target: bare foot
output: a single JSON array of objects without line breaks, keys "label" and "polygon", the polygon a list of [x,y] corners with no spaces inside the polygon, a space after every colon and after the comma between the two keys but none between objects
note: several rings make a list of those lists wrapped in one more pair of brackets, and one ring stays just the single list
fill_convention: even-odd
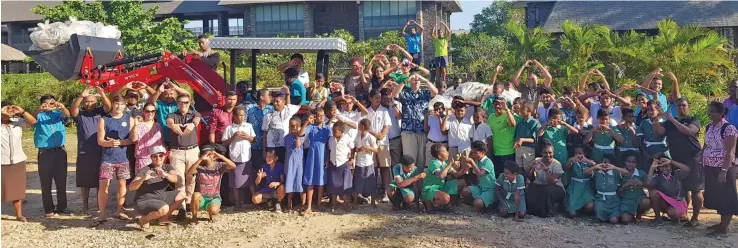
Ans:
[{"label": "bare foot", "polygon": [[16,220],[22,222],[27,222],[27,219],[23,216],[18,216],[17,215]]},{"label": "bare foot", "polygon": [[311,215],[313,212],[311,211],[313,210],[309,208],[307,209],[303,212],[302,213],[303,216]]}]

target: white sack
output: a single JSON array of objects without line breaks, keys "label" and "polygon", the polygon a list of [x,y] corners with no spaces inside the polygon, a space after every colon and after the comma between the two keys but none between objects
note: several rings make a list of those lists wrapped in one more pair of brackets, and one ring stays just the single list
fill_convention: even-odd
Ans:
[{"label": "white sack", "polygon": [[481,101],[481,98],[486,90],[493,90],[493,85],[485,84],[477,82],[466,82],[459,85],[453,89],[449,89],[441,95],[436,96],[430,100],[428,108],[429,110],[433,110],[433,105],[437,102],[443,102],[446,109],[451,109],[452,100],[454,96],[460,96],[467,100]]}]

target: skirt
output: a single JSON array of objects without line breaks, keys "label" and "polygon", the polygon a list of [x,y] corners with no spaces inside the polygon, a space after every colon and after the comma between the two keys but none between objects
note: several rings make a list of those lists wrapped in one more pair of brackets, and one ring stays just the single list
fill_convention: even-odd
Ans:
[{"label": "skirt", "polygon": [[[516,208],[514,195],[515,194],[502,192],[502,193],[506,195],[504,197],[504,201],[503,201],[506,206],[508,210],[508,214],[513,214],[516,212]],[[525,194],[525,190],[520,190],[520,193],[519,206],[517,206],[517,211],[520,212],[525,212],[527,211]]]},{"label": "skirt", "polygon": [[362,196],[372,196],[376,194],[377,183],[375,171],[373,166],[360,167],[356,166],[354,170],[353,181],[353,189],[354,193],[362,194]]},{"label": "skirt", "polygon": [[665,202],[675,209],[678,214],[683,217],[687,215],[688,206],[685,200],[678,200],[667,195],[659,191],[656,191],[661,197]]},{"label": "skirt", "polygon": [[97,188],[99,184],[100,169],[102,162],[102,152],[87,152],[78,154],[76,164],[76,186],[84,188]]},{"label": "skirt", "polygon": [[345,163],[339,167],[331,166],[329,170],[328,187],[327,192],[333,195],[337,195],[352,194],[351,190],[353,185],[353,175],[349,163]]},{"label": "skirt", "polygon": [[597,218],[602,221],[608,221],[615,216],[616,218],[621,216],[620,205],[621,205],[620,198],[616,195],[608,196],[597,194],[596,199],[594,205],[594,211]]},{"label": "skirt", "polygon": [[717,182],[717,178],[722,168],[705,167],[704,170],[705,177],[704,204],[705,208],[716,210],[719,215],[738,215],[738,193],[736,190],[736,176],[738,172],[738,167],[733,167],[727,172],[726,179],[726,183],[720,184]]},{"label": "skirt", "polygon": [[255,186],[256,169],[252,164],[252,160],[247,162],[236,162],[236,168],[232,171],[229,172],[230,176],[230,187],[239,189],[246,188],[251,186]]},{"label": "skirt", "polygon": [[587,202],[594,200],[594,194],[590,180],[578,181],[582,179],[572,178],[568,187],[568,200],[567,211],[577,211],[583,208]]},{"label": "skirt", "polygon": [[638,197],[621,197],[620,200],[620,212],[623,213],[627,213],[631,215],[636,215],[638,212],[639,207],[642,199],[645,198],[645,194],[644,196]]},{"label": "skirt", "polygon": [[15,164],[9,165],[1,165],[2,170],[0,171],[2,176],[1,186],[1,190],[2,202],[7,202],[21,200],[25,199],[26,193],[26,171],[25,162],[20,162]]},{"label": "skirt", "polygon": [[557,185],[546,185],[531,183],[526,191],[526,197],[528,213],[540,217],[548,217],[554,209],[554,205],[563,203],[565,193],[562,187]]}]

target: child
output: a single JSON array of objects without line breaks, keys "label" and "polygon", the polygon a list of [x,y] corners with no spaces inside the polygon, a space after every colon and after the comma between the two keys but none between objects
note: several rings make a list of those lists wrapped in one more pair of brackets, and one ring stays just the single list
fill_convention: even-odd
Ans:
[{"label": "child", "polygon": [[636,126],[640,125],[640,124],[644,119],[648,119],[646,108],[649,101],[647,97],[644,93],[640,93],[636,95],[636,106],[634,110],[635,122]]},{"label": "child", "polygon": [[254,204],[259,204],[267,200],[271,210],[275,212],[281,212],[281,208],[280,203],[285,196],[285,190],[284,185],[285,177],[283,164],[277,161],[276,153],[274,149],[270,149],[266,151],[265,161],[266,162],[257,173],[257,176],[254,183],[257,185],[258,189],[251,199]]},{"label": "child", "polygon": [[496,188],[497,198],[499,202],[499,209],[498,209],[500,216],[505,217],[512,215],[514,215],[513,221],[522,221],[526,213],[525,182],[524,176],[518,173],[518,165],[513,162],[509,161],[504,165],[504,173],[498,176],[496,183],[497,187]]},{"label": "child", "polygon": [[448,205],[451,200],[451,195],[457,195],[458,191],[458,183],[455,179],[448,180],[446,179],[448,175],[452,175],[459,177],[463,175],[466,168],[463,168],[458,171],[452,168],[455,163],[449,163],[449,154],[444,144],[432,144],[430,151],[431,155],[433,158],[425,171],[427,177],[423,182],[423,186],[421,196],[427,210],[434,210],[442,207],[448,209]]},{"label": "child", "polygon": [[595,165],[595,162],[585,157],[587,145],[578,145],[574,150],[574,156],[570,158],[564,167],[565,170],[570,172],[571,180],[568,186],[568,204],[567,209],[569,217],[574,218],[580,212],[591,212],[594,208],[594,194],[592,190],[592,185],[590,179],[592,175],[585,175],[584,171],[590,167]]},{"label": "child", "polygon": [[436,73],[435,80],[437,81],[446,82],[446,68],[448,64],[448,46],[450,33],[450,29],[447,24],[441,21],[439,24],[445,26],[440,28],[436,25],[434,25],[434,29],[432,35],[435,51],[434,68],[436,69]]},{"label": "child", "polygon": [[[689,174],[690,168],[683,164],[669,159],[663,155],[653,160],[650,168],[645,185],[649,190],[649,198],[654,211],[655,216],[652,225],[660,225],[664,222],[661,216],[661,212],[666,212],[670,219],[677,222],[686,217],[688,206],[685,200],[685,194],[683,189],[682,182]],[[674,171],[673,166],[679,167],[679,170]],[[658,175],[654,175],[656,170],[660,171]]]},{"label": "child", "polygon": [[303,180],[303,184],[307,186],[307,196],[306,194],[307,207],[305,214],[312,214],[312,204],[314,187],[318,187],[318,209],[321,209],[320,204],[323,194],[323,186],[325,182],[326,175],[325,170],[325,153],[326,155],[325,146],[331,134],[331,129],[324,123],[325,115],[323,109],[318,108],[313,110],[306,123],[310,123],[300,133],[305,134],[310,143],[309,149],[307,155],[307,159],[304,167]]},{"label": "child", "polygon": [[408,155],[403,155],[401,159],[401,163],[393,166],[392,170],[394,178],[394,182],[390,183],[387,190],[390,201],[393,205],[393,209],[406,209],[415,199],[415,183],[425,178],[427,173],[418,170],[412,157]]},{"label": "child", "polygon": [[368,201],[367,197],[371,197],[371,205],[376,208],[376,186],[377,182],[374,167],[374,154],[378,153],[378,145],[375,137],[368,132],[371,127],[371,121],[367,119],[362,119],[359,123],[359,133],[356,137],[354,146],[355,146],[353,154],[356,159],[356,163],[353,178],[354,204],[361,197],[363,201]]},{"label": "child", "polygon": [[448,129],[449,152],[451,157],[455,157],[459,154],[468,155],[471,144],[471,139],[473,136],[473,126],[470,120],[465,117],[467,112],[466,104],[458,102],[454,102],[453,106],[454,110],[454,115],[447,121]]},{"label": "child", "polygon": [[521,114],[521,108],[523,104],[523,100],[521,97],[517,97],[512,101],[512,105],[511,108],[515,116],[520,116]]},{"label": "child", "polygon": [[572,88],[568,86],[564,86],[562,90],[562,95],[556,102],[561,105],[560,109],[563,113],[564,118],[562,119],[568,124],[573,126],[576,121],[576,117],[575,110],[577,106],[577,102],[575,101],[574,93]]},{"label": "child", "polygon": [[574,109],[575,118],[575,122],[571,125],[578,130],[578,133],[572,134],[571,132],[567,137],[567,147],[569,151],[569,156],[573,156],[574,152],[574,148],[585,143],[583,141],[587,133],[591,131],[592,127],[590,119],[589,110],[583,106],[579,106]]},{"label": "child", "polygon": [[[615,161],[614,155],[610,154],[605,154],[602,158],[602,162],[589,168],[584,171],[584,174],[593,176],[595,183],[595,188],[597,192],[595,196],[595,215],[599,220],[609,222],[616,225],[621,215],[620,206],[620,199],[617,193],[618,188],[620,184],[620,175],[624,175],[629,176],[629,171],[623,168],[618,167],[614,165]],[[620,174],[615,173],[615,171],[619,172]]]},{"label": "child", "polygon": [[331,211],[335,211],[335,205],[337,201],[337,197],[340,196],[344,199],[343,203],[344,211],[350,212],[349,200],[349,196],[352,187],[353,177],[351,170],[354,166],[354,155],[352,151],[354,147],[355,140],[345,134],[345,126],[340,121],[337,125],[333,125],[332,130],[332,137],[329,138],[328,146],[329,150],[330,165],[329,169],[330,173],[328,181],[328,193],[331,194]]},{"label": "child", "polygon": [[620,209],[622,214],[621,217],[621,221],[625,224],[631,223],[635,220],[640,220],[641,215],[651,208],[650,200],[646,196],[643,189],[647,174],[643,170],[637,169],[638,161],[640,157],[638,153],[634,151],[628,151],[623,154],[623,156],[625,167],[629,172],[629,176],[621,175],[624,182],[618,191],[621,199]]},{"label": "child", "polygon": [[542,137],[553,145],[554,149],[554,157],[557,161],[566,163],[568,159],[568,152],[566,144],[567,136],[571,133],[578,133],[577,129],[563,121],[563,113],[557,108],[549,109],[548,124],[540,127],[537,134],[538,137]]},{"label": "child", "polygon": [[325,81],[325,76],[321,73],[317,73],[314,84],[309,90],[310,94],[310,106],[314,108],[323,108],[329,97],[329,93],[328,89],[324,87]]},{"label": "child", "polygon": [[237,107],[233,112],[233,124],[227,126],[223,134],[222,140],[224,145],[228,145],[230,159],[236,164],[236,168],[233,173],[229,173],[230,177],[230,186],[233,190],[233,198],[236,203],[235,209],[238,210],[242,207],[243,200],[239,197],[244,194],[244,189],[248,188],[252,196],[255,192],[255,186],[254,181],[256,174],[255,167],[260,165],[253,165],[251,158],[251,145],[254,140],[256,135],[252,125],[245,121],[246,114],[243,108]]},{"label": "child", "polygon": [[[293,117],[289,122],[289,134],[284,137],[284,145],[286,157],[285,172],[286,173],[285,190],[288,202],[287,207],[287,211],[292,211],[293,203],[293,193],[302,193],[303,191],[303,152],[302,144],[304,140],[304,130],[309,122],[305,122],[301,127],[301,121],[299,117]],[[301,202],[301,206],[300,213],[305,204],[305,194],[300,194]]]},{"label": "child", "polygon": [[466,157],[466,163],[472,167],[474,175],[475,175],[479,178],[479,182],[478,186],[470,186],[463,189],[461,193],[464,199],[473,199],[473,205],[476,210],[481,212],[495,201],[495,180],[494,167],[492,161],[486,155],[487,147],[482,141],[477,141],[472,144],[470,157]]},{"label": "child", "polygon": [[472,141],[481,141],[485,143],[485,144],[489,144],[488,139],[493,135],[491,130],[489,126],[486,122],[486,111],[482,109],[477,109],[473,116],[474,127]]},{"label": "child", "polygon": [[220,193],[220,184],[222,175],[227,171],[236,168],[235,163],[229,159],[215,151],[215,147],[210,145],[205,145],[201,151],[201,158],[188,168],[187,174],[198,179],[199,187],[199,192],[194,193],[191,202],[191,208],[193,221],[198,222],[199,220],[197,216],[200,209],[206,209],[212,222],[216,221],[220,211],[221,200]]},{"label": "child", "polygon": [[641,150],[645,150],[644,156],[646,156],[646,161],[649,161],[655,157],[663,154],[667,157],[671,158],[666,142],[666,136],[664,135],[660,136],[655,133],[654,129],[663,129],[664,123],[666,120],[660,117],[661,111],[661,103],[658,101],[649,101],[646,108],[648,119],[643,120],[639,125],[637,129],[637,136],[643,141],[640,143],[646,146]]},{"label": "child", "polygon": [[[534,106],[537,106],[538,119],[540,123],[544,125],[548,123],[549,119],[548,117],[551,115],[549,111],[557,107],[556,102],[554,91],[550,88],[541,88],[538,93],[539,97],[537,101],[535,102]],[[537,104],[539,100],[543,104],[541,105]]]},{"label": "child", "polygon": [[604,109],[600,109],[597,113],[598,124],[592,131],[588,132],[584,140],[584,143],[595,143],[590,156],[595,162],[601,162],[602,157],[606,154],[610,154],[614,156],[614,150],[615,142],[622,143],[623,138],[618,129],[610,127],[610,112]]},{"label": "child", "polygon": [[636,131],[637,128],[634,122],[635,121],[634,110],[629,108],[623,108],[622,111],[623,119],[623,123],[617,126],[618,131],[620,132],[623,137],[623,141],[618,144],[618,152],[620,160],[618,161],[624,161],[623,154],[630,151],[639,153],[640,150],[637,148]]},{"label": "child", "polygon": [[539,136],[535,134],[541,127],[540,123],[537,119],[532,117],[532,115],[534,108],[532,104],[526,103],[520,107],[521,122],[515,127],[515,143],[514,143],[516,162],[523,170],[528,169],[535,158],[535,152],[536,138]]},{"label": "child", "polygon": [[426,116],[424,126],[424,130],[427,134],[427,140],[425,148],[425,158],[431,157],[430,152],[432,145],[437,144],[448,144],[448,138],[447,136],[448,132],[448,122],[449,116],[442,102],[436,102],[433,106],[433,111]]},{"label": "child", "polygon": [[[265,141],[263,145],[267,148],[276,148],[277,156],[282,162],[286,159],[284,141],[288,131],[284,129],[288,126],[283,124],[288,121],[300,110],[300,106],[290,104],[289,97],[284,95],[282,92],[278,92],[273,98],[274,104],[274,111],[264,117],[262,123],[262,130],[264,133],[263,138]],[[287,91],[285,87],[281,91]]]}]

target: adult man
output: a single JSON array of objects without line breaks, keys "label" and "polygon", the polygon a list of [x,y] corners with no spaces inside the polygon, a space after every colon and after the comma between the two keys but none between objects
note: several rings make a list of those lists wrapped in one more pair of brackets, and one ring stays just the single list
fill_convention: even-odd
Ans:
[{"label": "adult man", "polygon": [[[402,31],[402,35],[405,37],[408,49],[407,49],[412,57],[412,62],[415,64],[422,64],[421,43],[422,39],[423,27],[418,23],[414,20],[409,20],[403,28]],[[414,23],[418,29],[417,32],[415,28],[411,28],[409,34],[405,32],[408,26]]]},{"label": "adult man", "polygon": [[388,69],[384,71],[385,76],[390,78],[399,84],[405,84],[406,87],[409,87],[410,83],[406,81],[412,74],[410,73],[417,71],[421,72],[421,74],[427,76],[431,73],[428,70],[418,65],[407,60],[403,60],[402,63],[392,66]]},{"label": "adult man", "polygon": [[310,77],[307,71],[303,67],[304,63],[304,59],[303,55],[299,53],[294,53],[291,57],[289,62],[281,64],[277,66],[277,70],[283,74],[287,68],[295,68],[298,72],[298,79],[303,83],[306,88],[310,86]]},{"label": "adult man", "polygon": [[133,143],[130,137],[130,132],[133,126],[134,119],[129,115],[125,113],[126,101],[121,95],[115,95],[112,99],[113,106],[110,114],[100,119],[98,123],[96,140],[99,146],[103,147],[102,158],[100,167],[98,197],[99,216],[97,220],[92,223],[93,227],[97,226],[106,221],[107,215],[106,208],[108,204],[108,188],[111,180],[117,181],[117,201],[116,216],[122,220],[128,220],[129,218],[123,211],[123,207],[125,202],[126,188],[126,180],[131,178],[127,153],[127,146]]},{"label": "adult man", "polygon": [[[512,103],[516,98],[521,97],[521,93],[516,90],[515,87],[511,81],[508,82],[503,84],[505,86],[503,92],[499,94],[499,96],[505,99],[508,103]],[[502,72],[504,68],[503,68],[502,64],[498,64],[493,75],[493,77],[491,81],[493,86],[497,88],[497,79],[498,75]]]},{"label": "adult man", "polygon": [[[190,109],[191,101],[189,94],[180,94],[177,98],[178,111],[169,114],[166,118],[166,122],[170,133],[171,139],[170,162],[177,171],[180,177],[176,185],[177,190],[186,192],[186,201],[188,204],[194,191],[194,184],[193,180],[186,180],[185,173],[188,167],[194,163],[199,159],[199,150],[196,129],[201,117],[199,113]],[[186,217],[185,211],[179,211],[177,218],[182,219]]]},{"label": "adult man", "polygon": [[284,163],[285,157],[284,137],[289,134],[289,120],[303,107],[308,110],[310,106],[304,105],[292,105],[290,100],[289,89],[285,86],[283,86],[280,92],[274,96],[274,111],[267,116],[264,117],[261,128],[265,132],[262,138],[267,148],[275,148],[279,161]]},{"label": "adult man", "polygon": [[[371,104],[367,110],[369,114],[365,117],[371,121],[371,126],[369,133],[375,137],[379,148],[379,152],[375,154],[375,158],[378,163],[380,175],[382,180],[382,186],[379,190],[384,190],[389,185],[391,177],[390,172],[391,161],[388,134],[392,124],[389,110],[385,107],[381,105],[381,96],[378,89],[372,89],[369,94],[369,100]],[[389,200],[386,191],[381,202],[388,202]]]},{"label": "adult man", "polygon": [[[97,142],[98,122],[111,108],[111,102],[100,87],[95,88],[97,94],[91,94],[92,88],[88,86],[73,103],[70,110],[70,114],[74,119],[77,132],[77,149],[76,172],[76,186],[79,187],[82,195],[82,212],[85,213],[89,208],[88,200],[90,188],[98,188],[98,179],[102,155],[102,148]],[[103,102],[103,107],[98,106],[98,97],[102,98]],[[84,100],[84,104],[80,110],[80,106]]]},{"label": "adult man", "polygon": [[488,114],[488,124],[494,135],[492,136],[493,144],[493,153],[494,170],[496,175],[503,174],[504,164],[509,161],[515,161],[515,150],[513,145],[515,133],[515,127],[520,120],[514,116],[508,105],[504,99],[498,96],[493,96],[484,101],[482,108],[486,110]]},{"label": "adult man", "polygon": [[388,135],[391,165],[394,165],[400,162],[403,152],[401,138],[401,124],[402,114],[401,110],[403,105],[398,101],[393,99],[391,96],[392,89],[388,88],[381,89],[381,96],[382,106],[386,108],[390,111],[390,120],[392,124],[389,131]]},{"label": "adult man", "polygon": [[220,62],[220,57],[217,51],[211,49],[209,45],[210,39],[205,35],[198,36],[199,51],[196,52],[194,51],[188,53],[185,49],[182,53],[184,55],[190,54],[194,54],[199,55],[200,60],[214,70],[216,70],[217,66]]},{"label": "adult man", "polygon": [[[34,143],[36,148],[38,148],[38,171],[41,184],[42,196],[44,210],[46,217],[51,217],[55,216],[59,213],[69,213],[67,206],[66,190],[67,164],[67,153],[65,149],[66,137],[66,129],[64,125],[64,119],[70,116],[69,110],[61,103],[56,101],[55,97],[50,95],[45,95],[40,98],[41,106],[33,113],[37,120],[34,126]],[[52,182],[56,183],[57,205],[55,208],[51,192]]]},{"label": "adult man", "polygon": [[[399,98],[400,103],[402,103],[402,114],[401,135],[403,150],[403,155],[408,155],[414,158],[418,167],[421,171],[425,169],[426,165],[425,150],[424,150],[427,139],[424,129],[424,120],[425,116],[428,111],[428,104],[431,98],[438,94],[437,88],[425,78],[416,74],[408,79],[410,82],[410,88],[406,88],[404,84],[392,83],[393,90],[392,95],[395,98]],[[421,89],[420,86],[421,81],[427,83],[428,89]]]},{"label": "adult man", "polygon": [[309,104],[307,90],[304,83],[298,78],[299,74],[298,70],[294,68],[287,68],[284,73],[285,80],[285,84],[289,86],[290,94],[291,98],[291,102],[297,105]]},{"label": "adult man", "polygon": [[159,86],[158,90],[149,98],[149,102],[153,104],[156,108],[156,121],[161,125],[164,142],[168,145],[172,142],[171,139],[170,129],[166,119],[171,113],[178,111],[178,105],[176,101],[177,96],[182,94],[189,95],[189,93],[173,83],[167,78],[167,80]]},{"label": "adult man", "polygon": [[435,57],[432,68],[436,69],[435,78],[435,82],[445,82],[446,78],[446,68],[448,65],[448,50],[451,32],[449,26],[445,22],[441,21],[440,23],[443,27],[439,28],[438,25],[434,25],[434,29],[432,33],[434,46],[435,50]]},{"label": "adult man", "polygon": [[[646,89],[651,94],[645,94],[649,101],[654,100],[654,96],[661,104],[662,112],[667,112],[669,101],[665,95],[660,92],[662,88],[663,84],[662,80],[659,78],[663,75],[661,67],[657,69],[646,77],[641,86],[641,87]],[[673,73],[669,72],[668,75],[674,83],[672,85],[673,87],[678,85],[677,79]],[[676,91],[672,89],[672,99],[676,99],[673,94],[678,94],[678,90]],[[641,88],[636,92],[642,93]]]},{"label": "adult man", "polygon": [[530,102],[534,102],[537,100],[538,90],[538,76],[531,71],[528,75],[525,85],[520,83],[520,78],[523,72],[526,68],[531,67],[531,63],[534,63],[535,65],[545,77],[543,86],[550,89],[552,82],[552,76],[545,67],[541,63],[536,60],[527,60],[521,67],[516,74],[512,81],[514,86],[520,93],[523,100]]},{"label": "adult man", "polygon": [[733,80],[735,81],[730,82],[728,88],[729,96],[723,102],[723,104],[726,109],[730,109],[738,103],[738,80]]},{"label": "adult man", "polygon": [[266,133],[262,130],[262,126],[264,118],[274,111],[274,107],[270,105],[271,101],[271,93],[266,89],[262,89],[258,91],[258,102],[249,104],[244,107],[246,114],[246,122],[252,124],[255,134],[255,138],[251,146],[251,160],[253,165],[263,165],[265,162],[266,144],[264,140]]},{"label": "adult man", "polygon": [[370,82],[368,76],[363,73],[363,66],[360,58],[352,58],[350,62],[352,68],[350,74],[344,77],[344,94],[355,96],[357,97],[363,94],[368,93],[371,88]]},{"label": "adult man", "polygon": [[689,175],[683,182],[683,186],[685,190],[691,193],[691,197],[693,214],[689,222],[683,225],[687,227],[694,227],[699,225],[699,215],[704,201],[703,192],[705,185],[705,180],[702,168],[700,153],[702,147],[698,139],[701,127],[699,119],[693,116],[689,115],[689,104],[686,99],[680,98],[674,102],[677,106],[678,117],[674,118],[670,113],[661,113],[668,121],[664,123],[656,122],[652,123],[654,132],[657,136],[666,136],[669,152],[674,161],[684,164],[690,168]]}]

